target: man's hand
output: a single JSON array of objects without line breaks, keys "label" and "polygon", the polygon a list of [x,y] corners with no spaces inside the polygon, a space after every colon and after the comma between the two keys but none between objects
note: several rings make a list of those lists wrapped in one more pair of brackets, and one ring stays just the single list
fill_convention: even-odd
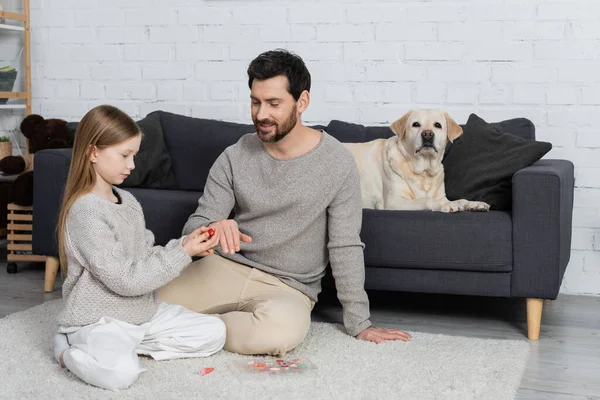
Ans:
[{"label": "man's hand", "polygon": [[224,253],[234,254],[236,252],[240,251],[240,241],[248,243],[252,242],[252,238],[248,235],[244,234],[239,231],[237,222],[234,220],[220,220],[222,221],[215,222],[209,225],[209,227],[214,227],[219,235],[219,240],[221,248]]},{"label": "man's hand", "polygon": [[406,342],[410,340],[412,336],[406,332],[397,329],[391,328],[377,328],[372,326],[367,328],[361,332],[356,336],[357,339],[369,341],[374,342],[378,344],[383,343],[389,340],[400,340]]}]

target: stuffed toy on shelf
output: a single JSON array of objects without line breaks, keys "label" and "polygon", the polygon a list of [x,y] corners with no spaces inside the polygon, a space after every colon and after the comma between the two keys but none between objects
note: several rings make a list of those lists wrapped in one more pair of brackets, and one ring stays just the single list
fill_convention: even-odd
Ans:
[{"label": "stuffed toy on shelf", "polygon": [[45,119],[41,116],[36,114],[32,114],[24,118],[20,126],[21,133],[28,139],[29,145],[29,153],[22,156],[9,156],[5,157],[0,160],[0,171],[6,175],[19,175],[12,185],[11,192],[10,201],[21,206],[31,206],[33,203],[33,161],[34,155],[37,151],[45,149],[68,148],[72,147],[73,143],[73,133],[69,128],[67,122],[61,119]]}]

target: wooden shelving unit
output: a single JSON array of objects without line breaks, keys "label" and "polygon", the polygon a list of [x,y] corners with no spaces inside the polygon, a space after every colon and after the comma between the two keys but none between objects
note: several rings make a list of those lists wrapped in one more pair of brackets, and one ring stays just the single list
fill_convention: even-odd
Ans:
[{"label": "wooden shelving unit", "polygon": [[[11,21],[16,21],[23,24],[10,24],[4,23],[0,24],[0,30],[21,31],[24,33],[23,46],[23,50],[25,58],[24,71],[24,76],[25,92],[6,92],[0,91],[0,98],[17,99],[23,99],[26,104],[17,103],[0,104],[0,110],[21,109],[25,109],[25,116],[31,115],[31,103],[32,99],[31,92],[31,73],[30,38],[30,25],[29,0],[24,0],[23,5],[23,13],[16,13],[4,11],[0,11],[0,18]],[[0,236],[5,236],[7,233],[7,228],[0,228]],[[27,142],[27,151],[29,146]]]},{"label": "wooden shelving unit", "polygon": [[46,262],[46,256],[42,256],[27,254],[23,254],[18,252],[32,252],[32,243],[33,214],[32,216],[33,209],[31,206],[27,207],[17,205],[12,203],[8,205],[8,223],[7,227],[8,231],[7,239],[9,240],[8,248],[8,261],[23,261]]},{"label": "wooden shelving unit", "polygon": [[32,248],[33,210],[32,206],[20,206],[12,203],[8,205],[8,223],[7,227],[8,231],[7,239],[9,240],[7,258],[8,262],[7,267],[7,272],[16,272],[17,268],[16,261],[36,262],[46,262],[44,291],[48,292],[52,292],[54,288],[54,284],[59,267],[59,263],[57,258],[31,254]]},{"label": "wooden shelving unit", "polygon": [[[7,258],[8,262],[7,267],[7,272],[17,272],[16,261],[35,262],[46,262],[46,276],[44,288],[46,292],[52,292],[59,265],[57,258],[37,255],[32,254],[32,239],[33,217],[32,207],[26,207],[8,203],[7,210],[7,217],[8,221],[6,231],[2,233],[7,235],[9,241]],[[0,18],[7,20],[23,22],[22,26],[14,24],[0,24],[0,30],[22,31],[24,35],[24,78],[25,92],[0,92],[0,98],[17,99],[23,99],[26,104],[19,103],[0,105],[0,109],[25,109],[25,116],[30,115],[32,102],[31,85],[31,62],[30,39],[30,0],[23,0],[23,13],[16,13],[0,11]],[[29,152],[29,143],[27,142],[27,152]]]},{"label": "wooden shelving unit", "polygon": [[25,79],[25,92],[0,92],[0,98],[8,98],[25,99],[25,105],[19,104],[12,104],[0,105],[0,109],[20,109],[25,108],[25,114],[30,116],[31,112],[31,63],[30,40],[30,25],[29,0],[24,0],[24,11],[22,14],[3,11],[0,11],[0,17],[9,20],[22,22],[23,26],[7,24],[0,24],[0,29],[19,31],[24,31]]}]

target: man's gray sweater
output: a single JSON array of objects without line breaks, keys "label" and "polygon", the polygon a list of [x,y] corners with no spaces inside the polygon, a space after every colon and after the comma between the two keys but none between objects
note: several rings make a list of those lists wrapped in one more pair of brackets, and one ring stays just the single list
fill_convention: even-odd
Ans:
[{"label": "man's gray sweater", "polygon": [[232,255],[223,253],[218,247],[217,252],[224,257],[271,274],[316,301],[321,289],[321,279],[324,275],[326,266],[330,262],[340,302],[343,307],[344,323],[348,333],[354,336],[371,325],[368,298],[364,289],[364,271],[363,244],[360,239],[362,212],[359,174],[352,154],[337,140],[323,131],[321,141],[314,149],[296,158],[281,160],[270,155],[256,134],[247,134],[221,154],[212,167],[196,212],[190,216],[182,232],[188,234],[198,227],[229,218],[232,209],[240,231],[252,237],[252,243],[241,243],[241,251]]}]

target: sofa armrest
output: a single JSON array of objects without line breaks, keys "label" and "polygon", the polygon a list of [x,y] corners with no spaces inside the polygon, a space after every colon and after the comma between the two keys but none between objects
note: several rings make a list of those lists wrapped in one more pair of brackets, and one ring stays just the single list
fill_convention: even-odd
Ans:
[{"label": "sofa armrest", "polygon": [[67,178],[72,153],[72,149],[49,149],[36,152],[34,159],[33,218],[32,249],[34,255],[58,256],[58,250],[56,229],[64,188]]},{"label": "sofa armrest", "polygon": [[511,296],[516,297],[556,299],[570,256],[574,186],[574,165],[568,160],[541,160],[517,172],[512,178],[513,198],[512,212],[513,216],[513,252],[514,262],[511,280]]}]

